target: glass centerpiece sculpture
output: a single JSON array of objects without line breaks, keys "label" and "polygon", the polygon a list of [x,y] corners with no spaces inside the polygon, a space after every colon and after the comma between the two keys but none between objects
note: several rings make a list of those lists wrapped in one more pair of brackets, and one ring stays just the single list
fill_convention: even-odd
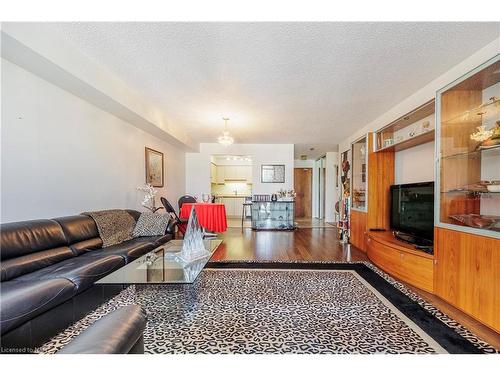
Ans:
[{"label": "glass centerpiece sculpture", "polygon": [[186,265],[211,256],[211,252],[206,249],[203,239],[202,229],[198,221],[196,211],[193,206],[191,211],[186,230],[181,251],[175,255]]}]

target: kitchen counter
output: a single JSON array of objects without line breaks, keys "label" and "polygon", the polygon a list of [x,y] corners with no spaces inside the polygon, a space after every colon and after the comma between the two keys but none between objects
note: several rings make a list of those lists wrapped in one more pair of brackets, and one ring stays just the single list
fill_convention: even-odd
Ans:
[{"label": "kitchen counter", "polygon": [[247,195],[217,195],[216,198],[251,198],[251,196]]},{"label": "kitchen counter", "polygon": [[226,209],[226,215],[229,217],[241,217],[243,212],[243,206],[245,202],[251,196],[247,195],[217,195],[216,202],[224,204]]}]

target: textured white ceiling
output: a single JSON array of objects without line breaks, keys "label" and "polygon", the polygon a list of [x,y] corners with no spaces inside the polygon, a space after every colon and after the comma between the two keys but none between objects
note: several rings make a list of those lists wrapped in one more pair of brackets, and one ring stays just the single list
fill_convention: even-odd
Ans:
[{"label": "textured white ceiling", "polygon": [[223,129],[222,116],[230,116],[229,129],[237,143],[294,143],[298,154],[315,143],[326,149],[334,145],[497,37],[499,33],[499,23],[56,23],[52,25],[90,57],[110,70],[140,94],[162,109],[195,140],[212,143]]}]

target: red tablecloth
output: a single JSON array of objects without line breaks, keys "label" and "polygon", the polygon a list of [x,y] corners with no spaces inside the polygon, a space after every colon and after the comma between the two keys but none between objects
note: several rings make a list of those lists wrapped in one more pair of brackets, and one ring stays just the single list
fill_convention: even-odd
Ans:
[{"label": "red tablecloth", "polygon": [[227,228],[226,210],[224,204],[220,203],[183,203],[180,213],[180,218],[188,219],[193,206],[195,207],[198,220],[202,227],[209,231],[216,232],[225,232]]}]

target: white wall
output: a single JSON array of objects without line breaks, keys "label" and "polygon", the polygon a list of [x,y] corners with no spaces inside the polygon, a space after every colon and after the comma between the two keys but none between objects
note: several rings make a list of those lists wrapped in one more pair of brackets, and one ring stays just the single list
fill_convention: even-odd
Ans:
[{"label": "white wall", "polygon": [[[253,183],[252,194],[270,194],[274,193],[280,189],[293,189],[294,148],[294,144],[234,144],[228,147],[222,146],[216,143],[200,143],[200,152],[196,153],[186,153],[186,192],[191,195],[201,196],[202,193],[210,192],[210,165],[211,155],[246,155],[251,157],[253,166],[252,173]],[[260,169],[262,164],[285,164],[285,183],[261,183],[261,176]]]},{"label": "white wall", "polygon": [[184,193],[185,181],[184,152],[75,96],[2,59],[2,101],[1,158],[2,173],[1,190],[1,222],[52,217],[75,214],[83,211],[113,208],[140,208],[142,193],[136,191],[136,187],[144,183],[144,147],[147,146],[165,153],[165,187],[159,190],[159,195],[163,195],[174,201]]},{"label": "white wall", "polygon": [[395,184],[401,184],[418,182],[433,181],[435,180],[434,147],[434,142],[429,142],[404,150],[395,153]]},{"label": "white wall", "polygon": [[[435,165],[434,161],[435,155],[434,142],[433,141],[404,150],[395,153],[395,184],[400,184],[420,182],[431,181],[435,181]],[[432,114],[396,132],[395,137],[400,136],[404,139],[410,138],[409,132],[415,131],[418,134],[423,123],[429,121],[429,129],[435,129],[435,115]]]},{"label": "white wall", "polygon": [[151,104],[142,96],[130,88],[111,71],[102,66],[82,52],[78,47],[64,38],[58,29],[45,22],[3,22],[1,26],[2,57],[73,94],[78,96],[100,108],[149,133],[179,147],[195,150],[197,146],[180,126],[172,121],[167,113],[161,108]]}]

